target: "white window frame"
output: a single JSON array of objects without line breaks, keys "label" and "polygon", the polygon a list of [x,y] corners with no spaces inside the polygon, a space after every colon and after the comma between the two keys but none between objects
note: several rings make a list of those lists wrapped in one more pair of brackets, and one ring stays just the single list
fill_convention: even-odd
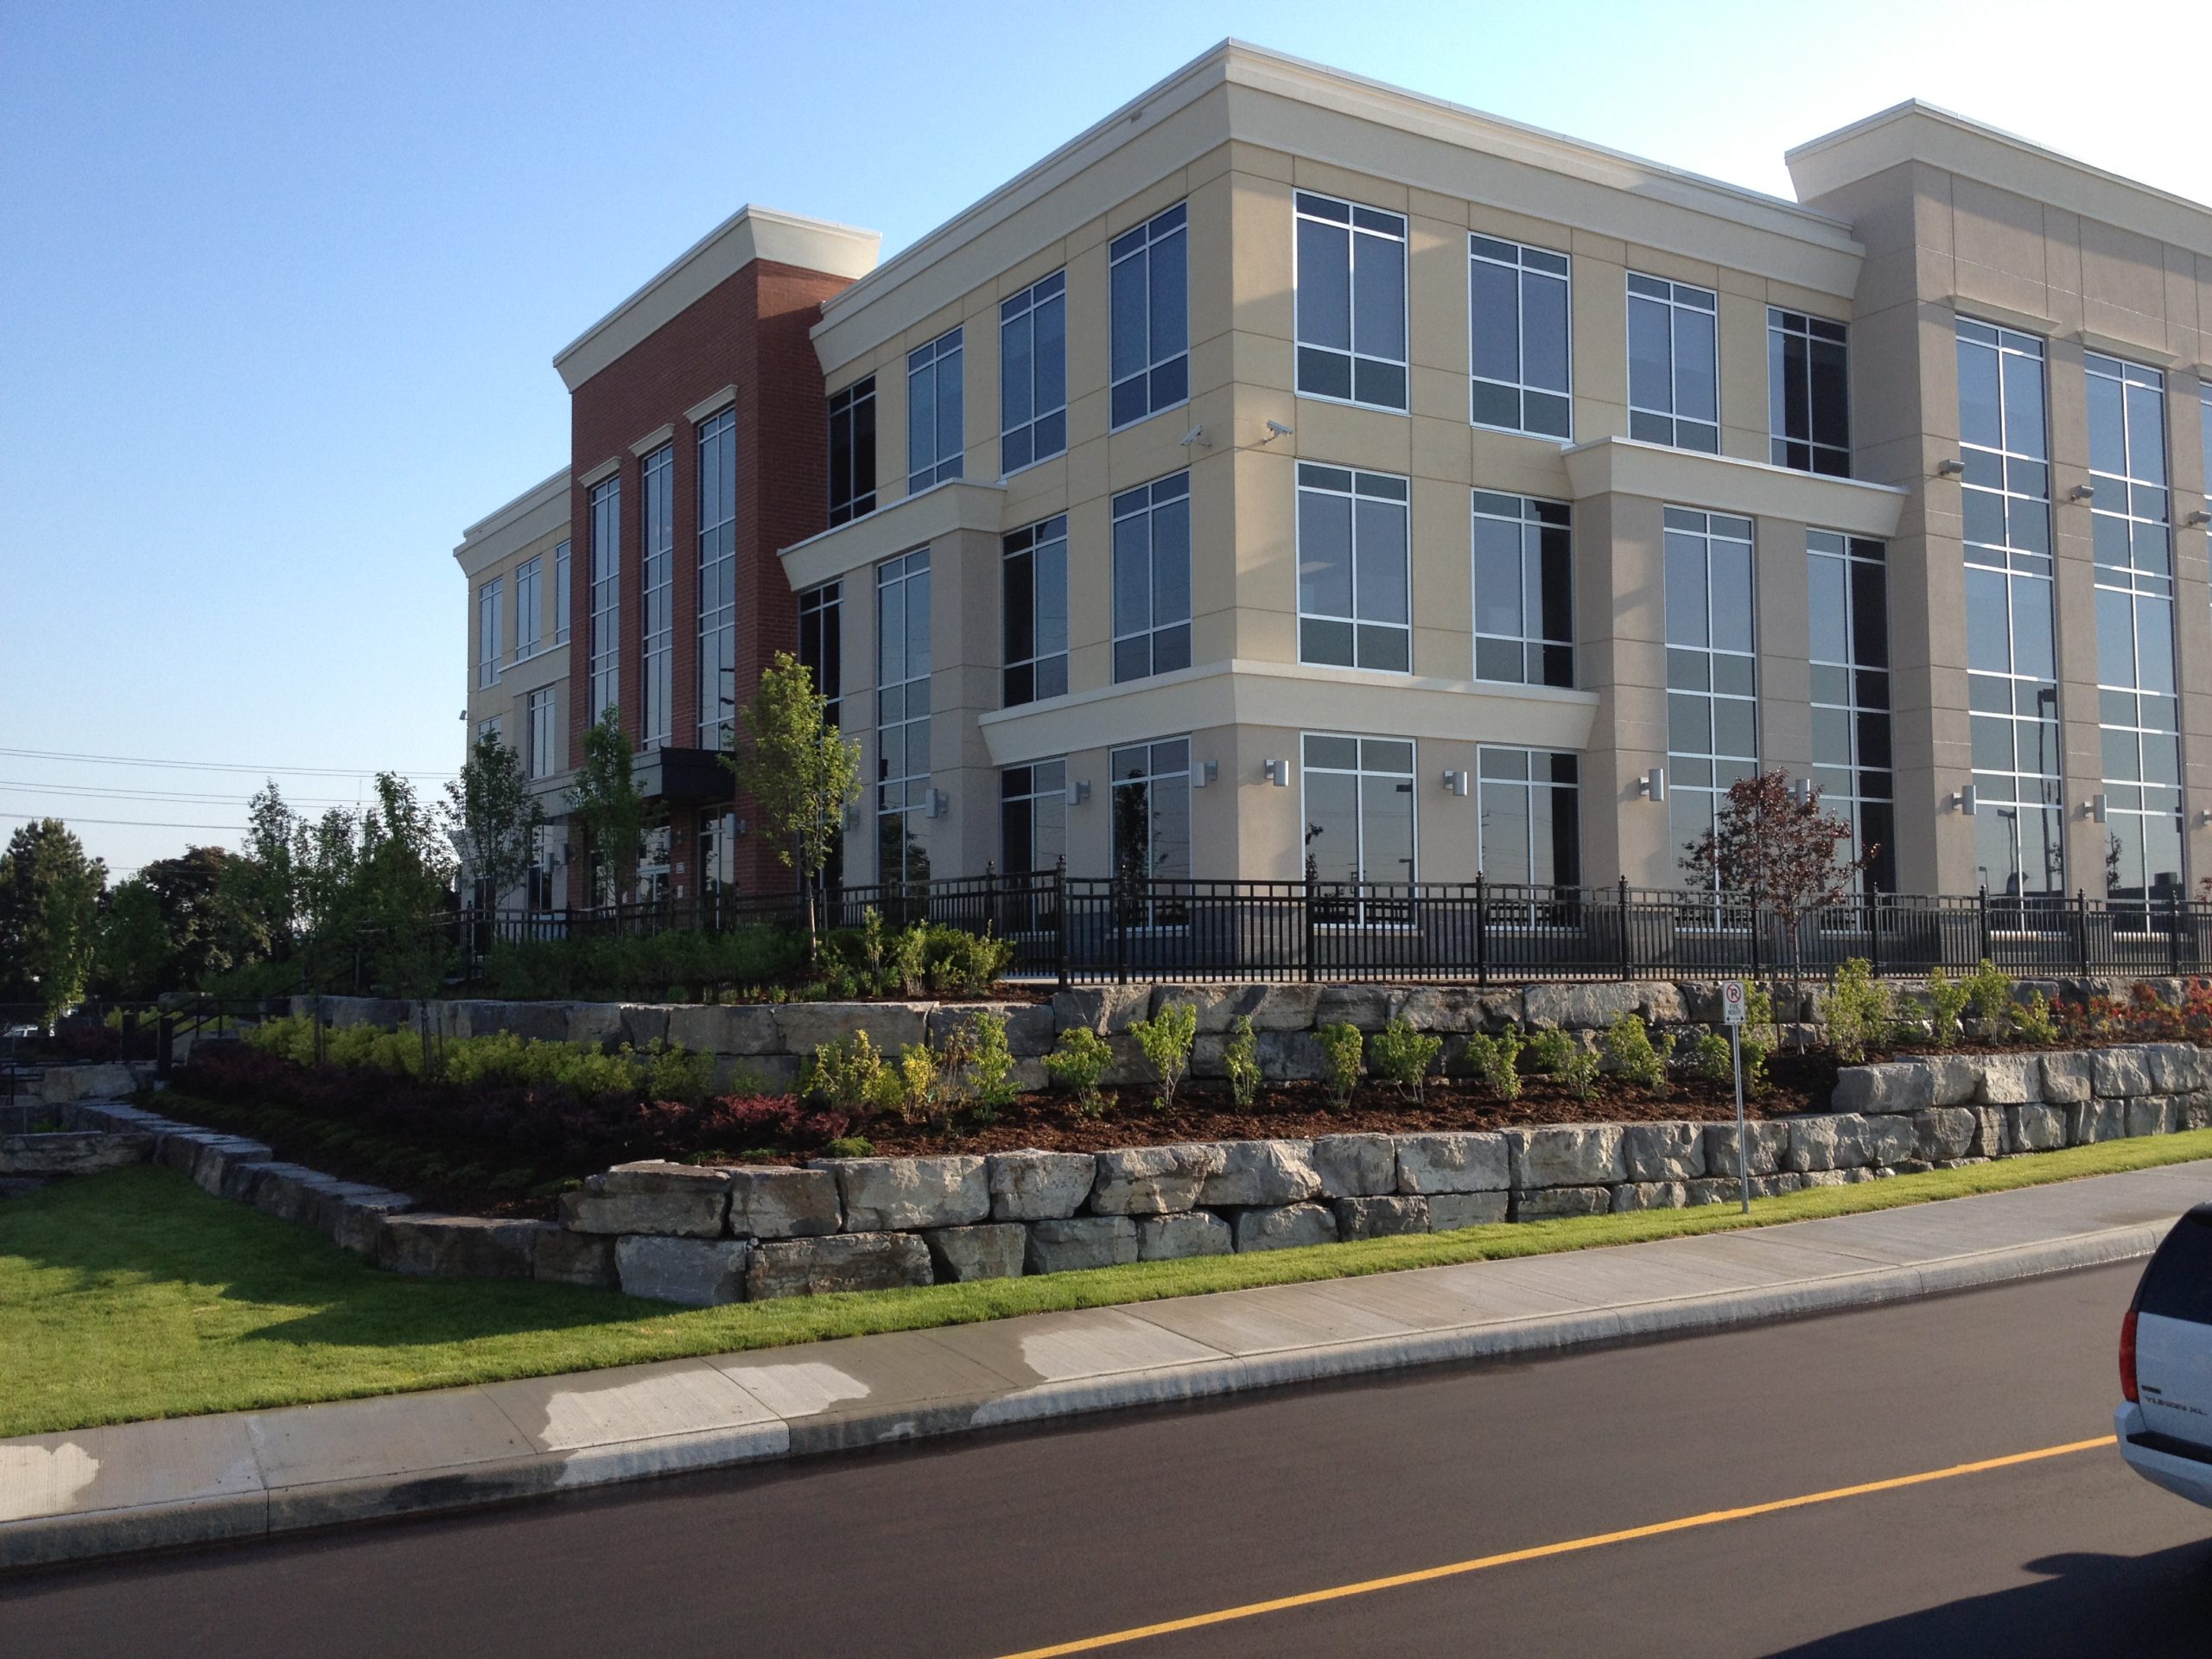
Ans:
[{"label": "white window frame", "polygon": [[512,661],[518,664],[536,655],[543,649],[543,556],[526,561],[514,572],[514,606]]},{"label": "white window frame", "polygon": [[[1574,343],[1573,256],[1533,245],[1472,231],[1469,238],[1468,315],[1469,319],[1469,410],[1471,424],[1480,429],[1509,432],[1566,446],[1574,443]],[[1474,267],[1479,264],[1516,270],[1516,324],[1517,355],[1522,375],[1511,383],[1477,373],[1474,369]],[[1531,386],[1526,379],[1528,328],[1525,297],[1522,284],[1531,271],[1544,280],[1559,282],[1564,289],[1566,305],[1566,388]],[[1510,386],[1519,397],[1522,417],[1520,424],[1505,425],[1477,418],[1473,408],[1474,385]],[[1531,391],[1541,396],[1562,397],[1567,404],[1567,432],[1564,435],[1535,429],[1527,423],[1527,398]],[[1528,255],[1563,261],[1567,268],[1561,273],[1528,263]],[[1512,248],[1518,257],[1511,264],[1482,250],[1484,245]]]},{"label": "white window frame", "polygon": [[[1724,421],[1717,290],[1630,270],[1624,288],[1624,338],[1628,371],[1628,406],[1631,441],[1657,443],[1661,440],[1637,438],[1634,432],[1635,417],[1640,414],[1669,421],[1673,431],[1665,446],[1704,454],[1719,454]],[[1685,422],[1701,426],[1707,423],[1680,414],[1682,384],[1678,318],[1685,312],[1707,316],[1713,328],[1713,443],[1710,450],[1681,443],[1680,426]],[[1663,411],[1638,404],[1635,400],[1633,316],[1637,301],[1667,306],[1669,326],[1669,393],[1673,407]],[[1669,290],[1667,298],[1637,293],[1634,285],[1638,280],[1663,285]],[[1700,296],[1712,303],[1704,306],[1683,300],[1683,294]]]},{"label": "white window frame", "polygon": [[[1108,278],[1109,410],[1111,430],[1118,431],[1189,403],[1191,397],[1189,296],[1191,265],[1187,202],[1178,202],[1109,240]],[[1112,305],[1112,284],[1115,270],[1140,257],[1147,260],[1144,364],[1116,380],[1112,372],[1115,321]],[[1158,354],[1150,304],[1150,261],[1154,250],[1179,237],[1184,274],[1184,314],[1181,347],[1163,356]],[[1184,390],[1181,397],[1156,404],[1151,400],[1151,378],[1180,358],[1184,365]],[[1113,418],[1114,393],[1122,386],[1141,379],[1146,384],[1146,408],[1125,420]]]},{"label": "white window frame", "polygon": [[[1294,518],[1294,535],[1300,543],[1294,603],[1299,626],[1299,662],[1313,665],[1357,668],[1376,673],[1413,673],[1412,570],[1414,543],[1409,478],[1325,462],[1302,461],[1298,463],[1296,490],[1300,509]],[[1349,582],[1352,614],[1341,616],[1305,610],[1302,543],[1305,498],[1309,493],[1346,499],[1351,502]],[[1404,623],[1367,620],[1358,615],[1361,559],[1357,505],[1363,500],[1383,502],[1403,509],[1406,530],[1402,554],[1408,615]],[[1307,621],[1347,625],[1352,630],[1354,662],[1343,664],[1306,656],[1305,625]],[[1371,665],[1361,660],[1361,630],[1370,628],[1404,634],[1406,663],[1404,667]],[[1342,473],[1350,478],[1349,490],[1319,479],[1323,473]],[[1399,486],[1403,494],[1366,487],[1376,481]]]},{"label": "white window frame", "polygon": [[[1066,453],[1068,403],[1065,269],[1048,274],[1000,303],[1001,476],[1007,477]],[[1060,322],[1058,402],[1047,409],[1036,402],[1040,358],[1035,340],[1038,316],[1057,304]],[[1007,349],[1007,337],[1018,328],[1027,330],[1030,367],[1030,414],[1020,422],[1009,421],[1006,395],[1010,355]],[[1008,440],[1019,433],[1028,438],[1028,457],[1013,467],[1007,464]],[[1038,435],[1058,415],[1058,442],[1050,448],[1040,448]]]},{"label": "white window frame", "polygon": [[503,623],[503,577],[495,577],[480,586],[477,591],[478,674],[477,683],[480,689],[493,687],[500,681]]},{"label": "white window frame", "polygon": [[[909,495],[964,476],[965,447],[964,327],[956,327],[906,353],[907,489]],[[916,413],[923,400],[917,396],[917,384],[925,380],[929,390],[927,403],[931,448],[925,463],[917,465],[920,429]],[[953,380],[958,429],[950,435],[950,448],[938,419],[944,412],[942,383],[949,372]]]},{"label": "white window frame", "polygon": [[[1404,415],[1410,412],[1410,223],[1404,214],[1314,191],[1294,190],[1292,241],[1294,296],[1294,386],[1299,397]],[[1347,233],[1345,280],[1347,346],[1340,348],[1308,343],[1304,337],[1306,292],[1299,226],[1308,221],[1340,227]],[[1357,250],[1362,235],[1396,243],[1400,250],[1400,309],[1402,356],[1394,358],[1360,350],[1357,330],[1359,301]],[[1351,395],[1341,396],[1311,389],[1303,383],[1304,353],[1309,349],[1343,358],[1348,365]],[[1358,397],[1359,365],[1363,360],[1397,368],[1403,378],[1405,401],[1395,404]],[[1362,213],[1395,222],[1395,233],[1361,222]],[[1343,219],[1309,208],[1309,205],[1344,209]]]}]

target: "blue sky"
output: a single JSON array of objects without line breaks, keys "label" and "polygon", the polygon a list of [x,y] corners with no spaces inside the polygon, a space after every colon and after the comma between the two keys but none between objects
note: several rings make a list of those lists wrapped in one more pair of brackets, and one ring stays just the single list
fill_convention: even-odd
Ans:
[{"label": "blue sky", "polygon": [[1418,4],[795,5],[480,3],[41,5],[0,0],[0,749],[222,764],[233,772],[115,765],[0,753],[0,835],[31,813],[63,815],[118,870],[208,840],[232,845],[259,767],[327,768],[279,778],[296,799],[352,800],[385,766],[434,779],[459,764],[466,612],[450,550],[465,525],[564,462],[568,411],[550,354],[742,201],[879,228],[893,252],[1226,35],[1784,195],[1786,147],[1916,94],[2197,200],[2212,200],[2202,103],[2157,67],[2198,65],[2210,43],[2199,6],[2104,3],[2094,14],[2110,53],[2084,52],[2079,5],[1893,4],[1810,5]]}]

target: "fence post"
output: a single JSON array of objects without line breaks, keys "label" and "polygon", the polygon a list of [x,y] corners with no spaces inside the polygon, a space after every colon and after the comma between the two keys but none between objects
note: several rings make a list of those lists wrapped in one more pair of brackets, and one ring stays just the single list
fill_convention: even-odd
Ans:
[{"label": "fence post", "polygon": [[986,935],[995,935],[997,931],[999,884],[995,860],[987,860],[984,879],[985,923],[983,931]]},{"label": "fence post", "polygon": [[1054,873],[1057,924],[1058,987],[1065,990],[1070,984],[1070,920],[1068,910],[1067,873],[1066,857],[1064,853],[1057,858]]},{"label": "fence post", "polygon": [[2085,889],[2077,887],[2075,906],[2075,933],[2077,971],[2085,980],[2090,975]]},{"label": "fence post", "polygon": [[1315,858],[1309,854],[1305,861],[1303,902],[1304,967],[1306,982],[1312,982],[1317,979],[1315,906],[1317,894],[1318,868]]},{"label": "fence post", "polygon": [[1478,985],[1487,987],[1487,891],[1484,875],[1478,870],[1476,880],[1476,950],[1478,980]]},{"label": "fence post", "polygon": [[2179,927],[2178,887],[2168,887],[2169,926],[2168,930],[2170,974],[2177,978],[2181,971]]},{"label": "fence post", "polygon": [[1979,943],[1976,966],[1981,960],[1993,960],[1991,926],[1988,890],[1985,882],[1978,889]]},{"label": "fence post", "polygon": [[1123,889],[1127,874],[1118,867],[1110,880],[1111,892],[1111,912],[1115,931],[1116,983],[1126,984],[1128,981],[1128,920],[1124,912]]},{"label": "fence post", "polygon": [[1878,933],[1880,919],[1879,893],[1878,885],[1870,880],[1867,886],[1869,971],[1872,976],[1879,977],[1882,971]]},{"label": "fence post", "polygon": [[1749,942],[1749,971],[1751,978],[1755,982],[1760,979],[1760,960],[1761,917],[1757,888],[1753,888],[1749,894],[1747,935]]},{"label": "fence post", "polygon": [[173,1068],[174,1017],[165,1011],[158,1018],[156,1024],[156,1036],[157,1048],[155,1058],[156,1077],[166,1080],[171,1076]]},{"label": "fence post", "polygon": [[1624,873],[1618,880],[1618,911],[1620,938],[1620,977],[1624,982],[1632,977],[1632,944],[1630,936],[1630,915],[1629,886]]}]

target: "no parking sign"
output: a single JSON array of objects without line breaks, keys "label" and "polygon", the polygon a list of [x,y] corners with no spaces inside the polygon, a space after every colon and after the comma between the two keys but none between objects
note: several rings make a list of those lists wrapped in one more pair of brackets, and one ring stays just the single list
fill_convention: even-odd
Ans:
[{"label": "no parking sign", "polygon": [[1743,981],[1732,979],[1721,982],[1722,1020],[1729,1030],[1734,1083],[1737,1123],[1740,1200],[1744,1212],[1748,1214],[1750,1196],[1746,1135],[1744,1110],[1740,1038],[1747,1006],[1746,988]]}]

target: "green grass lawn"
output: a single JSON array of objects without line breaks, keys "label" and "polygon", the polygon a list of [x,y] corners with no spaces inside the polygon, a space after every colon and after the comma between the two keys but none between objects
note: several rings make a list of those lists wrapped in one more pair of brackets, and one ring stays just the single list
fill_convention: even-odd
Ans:
[{"label": "green grass lawn", "polygon": [[59,1183],[0,1207],[0,1437],[138,1419],[327,1400],[1236,1288],[1565,1250],[1857,1212],[2212,1156],[2212,1129],[2104,1145],[1755,1201],[1748,1219],[1730,1205],[1484,1227],[1457,1232],[973,1284],[686,1310],[607,1293],[528,1282],[412,1280],[379,1273],[308,1230],[205,1194],[182,1175],[146,1166]]}]

